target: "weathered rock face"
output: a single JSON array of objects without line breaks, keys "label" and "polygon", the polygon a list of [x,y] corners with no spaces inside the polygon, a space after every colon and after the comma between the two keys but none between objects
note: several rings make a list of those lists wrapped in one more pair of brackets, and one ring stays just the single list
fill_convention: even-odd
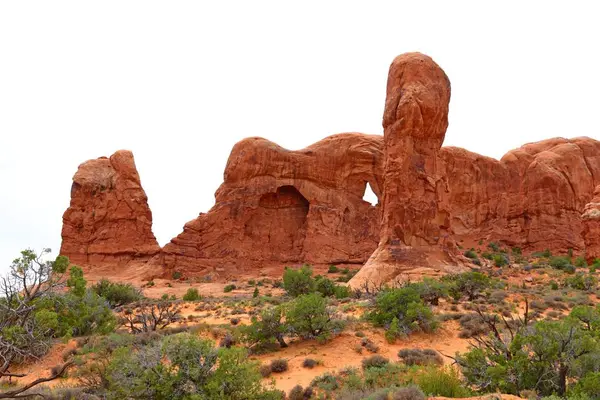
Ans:
[{"label": "weathered rock face", "polygon": [[438,205],[440,198],[441,181],[438,169],[438,153],[443,142],[448,123],[448,111],[450,96],[450,82],[441,68],[429,57],[419,53],[408,53],[395,58],[390,67],[383,120],[384,136],[384,176],[381,231],[379,245],[364,267],[350,284],[356,286],[360,283],[379,284],[396,276],[404,270],[430,266],[433,261],[429,258],[432,249],[439,256],[435,248],[444,243],[449,226],[448,213],[440,212]]},{"label": "weathered rock face", "polygon": [[[455,245],[458,240],[470,248],[480,240],[499,241],[528,250],[550,249],[554,252],[566,252],[569,248],[580,251],[586,247],[582,234],[581,212],[590,199],[594,187],[600,183],[600,142],[587,138],[565,139],[557,138],[529,144],[508,153],[499,161],[457,148],[440,148],[446,130],[450,87],[446,75],[431,59],[423,55],[411,53],[396,57],[390,68],[383,122],[385,157],[381,237],[378,247],[362,269],[349,284],[355,287],[370,283],[376,285],[402,275],[439,273],[445,270],[460,268],[463,260]],[[591,219],[586,226],[589,243],[594,243],[595,227]]]},{"label": "weathered rock face", "polygon": [[600,142],[589,138],[582,137],[571,139],[555,138],[525,145],[509,152],[499,161],[457,148],[443,148],[440,152],[440,172],[447,187],[441,194],[440,208],[448,210],[451,235],[457,240],[466,241],[465,247],[474,245],[479,239],[501,241],[511,246],[518,246],[526,250],[540,250],[548,248],[555,252],[565,252],[570,248],[582,252],[586,246],[581,234],[582,224],[581,212],[592,197],[593,190],[600,182]]},{"label": "weathered rock face", "polygon": [[248,138],[235,145],[228,160],[223,183],[216,193],[216,204],[210,211],[187,223],[183,232],[166,245],[151,263],[166,268],[166,272],[180,269],[188,274],[200,273],[209,268],[224,268],[230,271],[276,263],[363,263],[376,246],[379,235],[379,207],[362,200],[367,183],[379,195],[382,182],[382,144],[379,136],[349,133],[331,136],[303,150],[289,151],[263,138]]},{"label": "weathered rock face", "polygon": [[583,236],[586,248],[586,258],[588,263],[592,263],[595,259],[600,258],[600,186],[597,186],[594,192],[594,196],[590,203],[588,203],[585,207],[583,215],[581,216],[583,225]]},{"label": "weathered rock face", "polygon": [[[396,57],[390,68],[383,121],[384,137],[353,133],[332,135],[300,151],[289,151],[263,138],[248,138],[234,145],[212,210],[187,223],[182,233],[160,250],[151,231],[151,215],[131,153],[124,151],[82,164],[73,179],[71,205],[64,215],[62,254],[85,266],[136,265],[136,273],[169,276],[176,270],[192,276],[220,270],[231,276],[241,269],[306,262],[317,264],[367,263],[351,282],[354,287],[369,282],[375,284],[399,277],[461,270],[465,261],[455,243],[469,249],[480,241],[498,241],[530,251],[548,248],[554,253],[566,252],[570,248],[578,252],[586,251],[589,260],[600,255],[600,142],[589,138],[556,138],[522,146],[497,160],[454,147],[441,148],[448,123],[450,84],[442,69],[426,55],[411,53]],[[382,202],[376,207],[362,200],[367,183]]]},{"label": "weathered rock face", "polygon": [[73,178],[70,207],[63,214],[62,243],[60,254],[68,256],[72,262],[86,266],[103,265],[109,264],[115,266],[125,264],[133,260],[140,261],[146,260],[158,252],[160,248],[152,232],[152,215],[147,203],[147,198],[141,184],[132,153],[122,150],[116,152],[109,158],[103,157],[81,164]]}]

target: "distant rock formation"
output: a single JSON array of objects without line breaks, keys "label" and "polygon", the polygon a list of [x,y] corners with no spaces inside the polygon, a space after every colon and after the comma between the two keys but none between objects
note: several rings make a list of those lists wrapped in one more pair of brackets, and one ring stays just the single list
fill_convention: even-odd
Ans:
[{"label": "distant rock formation", "polygon": [[[376,284],[405,275],[437,274],[464,269],[469,264],[459,248],[479,247],[479,242],[496,241],[528,251],[550,249],[553,253],[586,251],[588,260],[600,256],[600,226],[595,218],[600,211],[600,190],[593,191],[600,183],[600,142],[584,137],[571,139],[555,138],[525,145],[506,154],[500,161],[457,148],[441,147],[447,127],[451,83],[441,68],[430,58],[417,52],[397,56],[390,68],[383,122],[384,136],[349,133],[330,136],[302,150],[289,151],[263,138],[246,138],[233,147],[213,208],[185,225],[183,231],[160,250],[151,231],[151,213],[130,152],[120,150],[111,157],[88,161],[75,173],[70,207],[64,214],[62,254],[85,266],[139,264],[156,275],[171,276],[174,271],[196,276],[220,270],[234,276],[237,270],[298,263],[329,264],[366,264],[350,283],[356,287],[368,282]],[[375,206],[362,199],[368,184],[381,201]]]},{"label": "distant rock formation", "polygon": [[70,205],[63,215],[62,242],[60,253],[69,257],[72,262],[87,266],[111,265],[115,267],[126,264],[132,260],[139,261],[147,260],[161,250],[152,232],[152,214],[148,206],[147,197],[142,187],[131,151],[120,150],[108,158],[104,157],[87,161],[80,165],[73,179]]},{"label": "distant rock formation", "polygon": [[595,260],[600,258],[600,185],[596,187],[594,194],[594,198],[586,205],[582,216],[583,228],[583,235],[586,251],[586,258],[588,263],[592,264]]}]

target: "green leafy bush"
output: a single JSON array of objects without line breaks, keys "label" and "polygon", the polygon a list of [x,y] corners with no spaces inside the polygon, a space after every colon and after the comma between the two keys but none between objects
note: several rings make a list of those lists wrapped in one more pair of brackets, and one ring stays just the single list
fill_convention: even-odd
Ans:
[{"label": "green leafy bush", "polygon": [[406,286],[406,287],[381,291],[376,297],[374,309],[366,317],[377,326],[389,326],[396,317],[399,322],[400,329],[404,335],[418,330],[428,332],[433,330],[438,326],[430,308],[424,304],[419,295],[419,293],[414,287]]},{"label": "green leafy bush", "polygon": [[227,293],[228,293],[236,289],[236,285],[234,284],[229,284],[224,287],[224,292]]},{"label": "green leafy bush", "polygon": [[417,378],[417,384],[425,394],[432,396],[440,396],[453,398],[460,397],[467,397],[470,395],[470,391],[465,387],[460,378],[457,370],[450,367],[446,368],[429,368],[424,370]]},{"label": "green leafy bush", "polygon": [[296,269],[286,268],[283,275],[283,286],[288,294],[294,297],[314,292],[316,288],[316,284],[312,276],[312,270],[308,265],[304,265],[301,269]]},{"label": "green leafy bush", "polygon": [[198,291],[198,289],[194,288],[189,288],[184,295],[183,298],[184,301],[196,301],[201,299],[201,297]]},{"label": "green leafy bush", "polygon": [[464,272],[466,273],[445,276],[442,280],[450,284],[449,292],[452,297],[457,300],[462,298],[465,294],[470,302],[481,295],[484,291],[492,286],[492,281],[488,276],[476,271]]},{"label": "green leafy bush", "polygon": [[334,265],[330,265],[327,272],[330,273],[336,273],[340,271],[338,267]]},{"label": "green leafy bush", "polygon": [[290,302],[286,312],[286,321],[289,326],[292,333],[304,338],[314,338],[325,339],[329,338],[332,333],[342,328],[341,324],[333,319],[333,314],[327,308],[327,300],[317,293],[306,294],[301,295],[291,302]]},{"label": "green leafy bush", "polygon": [[261,384],[261,376],[257,363],[249,361],[245,350],[233,347],[216,349],[213,342],[196,337],[186,333],[166,337],[161,341],[144,346],[133,351],[130,347],[121,347],[115,351],[106,372],[108,385],[107,395],[108,399],[161,399],[178,398],[191,400],[204,398],[209,399],[225,399],[239,400],[265,398],[273,399],[282,398],[279,392],[263,388]]},{"label": "green leafy bush", "polygon": [[258,317],[253,315],[250,325],[240,327],[242,339],[250,348],[252,352],[257,352],[258,350],[268,348],[270,344],[277,342],[282,347],[288,347],[284,339],[284,335],[288,329],[286,324],[282,323],[283,311],[281,306],[265,309]]},{"label": "green leafy bush", "polygon": [[94,292],[106,299],[113,308],[122,306],[142,299],[143,297],[140,290],[134,287],[130,284],[125,284],[112,282],[107,279],[102,279],[90,288],[94,291]]}]

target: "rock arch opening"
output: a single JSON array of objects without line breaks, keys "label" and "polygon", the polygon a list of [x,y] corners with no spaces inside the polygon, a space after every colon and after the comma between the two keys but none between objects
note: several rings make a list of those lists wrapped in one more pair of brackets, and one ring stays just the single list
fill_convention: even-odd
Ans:
[{"label": "rock arch opening", "polygon": [[379,199],[372,189],[370,184],[371,183],[367,182],[365,184],[365,188],[362,200],[369,203],[373,206],[375,206],[379,203]]},{"label": "rock arch opening", "polygon": [[276,191],[263,194],[260,199],[256,211],[251,219],[246,225],[246,234],[254,241],[268,245],[261,250],[265,259],[284,261],[299,261],[302,252],[302,248],[306,232],[306,224],[310,203],[293,185],[280,186]]}]

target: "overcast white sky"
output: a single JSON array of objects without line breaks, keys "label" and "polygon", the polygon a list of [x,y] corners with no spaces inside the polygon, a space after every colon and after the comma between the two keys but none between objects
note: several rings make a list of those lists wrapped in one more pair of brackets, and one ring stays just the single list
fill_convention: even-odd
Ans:
[{"label": "overcast white sky", "polygon": [[274,1],[39,1],[3,0],[0,9],[0,273],[24,247],[60,249],[61,215],[68,206],[71,178],[81,162],[123,149],[132,149],[153,212],[155,233],[161,246],[181,231],[184,223],[211,208],[231,146],[246,136],[263,136],[289,149],[300,149],[328,135],[351,130],[380,135],[387,70],[394,56],[407,51],[421,51],[433,57],[447,73],[452,83],[450,123],[445,142],[500,159],[505,152],[524,143],[556,136],[572,137],[585,135],[600,139],[598,117],[600,85],[600,26],[596,2],[508,1],[497,2],[467,1],[305,1],[300,2]]}]

